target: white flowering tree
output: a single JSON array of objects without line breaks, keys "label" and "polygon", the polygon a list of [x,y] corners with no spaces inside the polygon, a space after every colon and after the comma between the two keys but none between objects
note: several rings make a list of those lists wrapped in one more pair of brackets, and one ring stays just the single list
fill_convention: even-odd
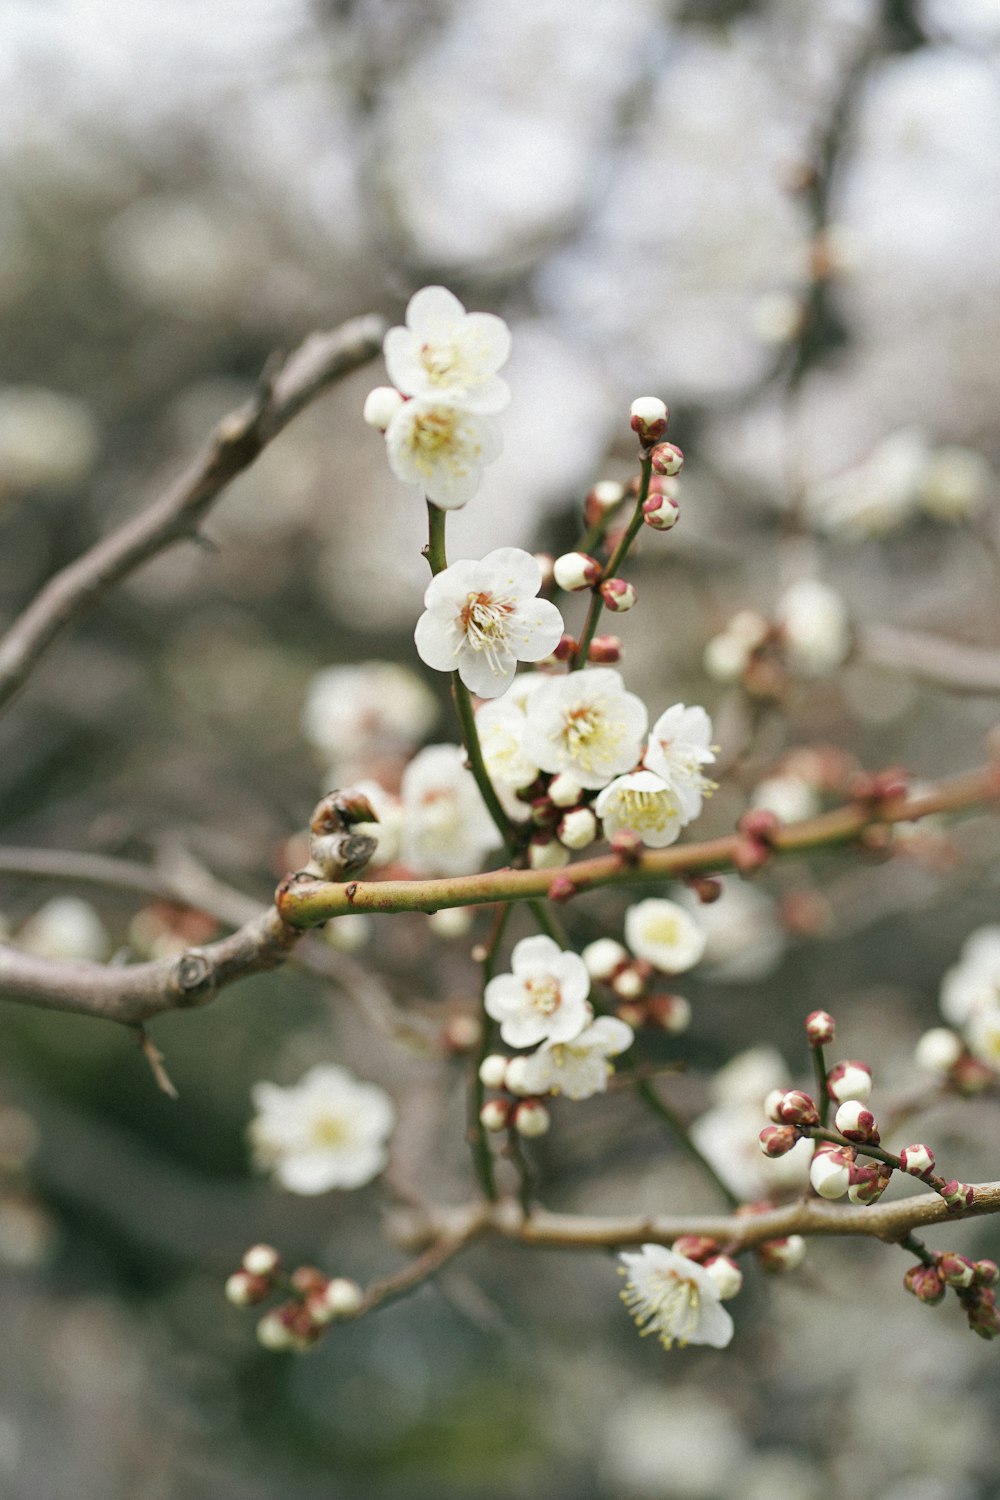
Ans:
[{"label": "white flowering tree", "polygon": [[[667,680],[650,706],[626,684],[620,640],[600,627],[638,604],[627,566],[638,538],[666,547],[681,513],[682,452],[668,437],[668,409],[658,397],[639,397],[621,426],[632,433],[634,473],[620,481],[594,476],[576,547],[556,557],[505,545],[478,557],[448,560],[447,513],[474,502],[484,469],[500,455],[510,332],[498,316],[470,312],[444,287],[426,287],[409,301],[405,323],[386,332],[375,317],[313,339],[264,377],[255,399],[223,422],[193,466],[155,503],[54,576],[0,640],[0,708],[9,704],[58,635],[145,561],[198,529],[223,488],[318,394],[383,351],[389,380],[364,402],[364,421],[384,436],[390,469],[426,506],[429,583],[414,633],[415,658],[450,679],[455,739],[428,745],[434,698],[412,670],[380,662],[330,670],[314,679],[305,711],[306,733],[332,755],[337,783],[311,814],[308,854],[263,911],[216,881],[58,851],[7,851],[2,867],[154,893],[229,926],[228,936],[183,943],[147,961],[109,964],[59,954],[35,920],[0,947],[0,996],[134,1029],[162,1090],[173,1088],[148,1026],[160,1015],[209,1003],[226,987],[294,960],[323,970],[327,955],[307,935],[325,926],[345,946],[373,914],[431,913],[438,937],[469,937],[479,1003],[450,1018],[447,1044],[467,1068],[469,1173],[466,1202],[435,1205],[395,1182],[406,1209],[391,1222],[402,1265],[367,1287],[330,1269],[284,1265],[280,1246],[253,1244],[226,1283],[231,1302],[258,1309],[259,1340],[272,1350],[306,1350],[335,1322],[361,1318],[429,1279],[476,1241],[620,1253],[624,1302],[642,1330],[672,1344],[727,1345],[738,1333],[729,1309],[749,1267],[794,1272],[813,1236],[869,1236],[903,1249],[904,1286],[924,1303],[953,1299],[982,1338],[1000,1334],[996,1263],[962,1253],[961,1221],[1000,1211],[1000,1181],[967,1182],[927,1144],[906,1142],[910,1119],[932,1098],[994,1090],[1000,1075],[1000,928],[976,932],[943,987],[943,1025],[925,1034],[918,1049],[919,1091],[905,1101],[877,1098],[866,1061],[834,1058],[835,1020],[822,1004],[789,1021],[786,1062],[758,1050],[733,1059],[716,1080],[714,1106],[689,1119],[671,1101],[674,1039],[700,1022],[674,981],[705,963],[717,973],[767,973],[769,927],[753,877],[793,857],[840,848],[842,861],[891,857],[921,820],[990,807],[1000,791],[995,761],[953,779],[915,787],[899,769],[865,771],[821,748],[794,746],[753,780],[738,825],[703,841],[687,835],[719,781],[747,773],[738,718],[718,734],[703,706],[681,703]],[[392,1168],[397,1110],[387,1089],[338,1065],[315,1064],[291,1087],[264,1080],[253,1089],[252,1159],[284,1192],[312,1196],[359,1187]],[[718,1199],[718,1212],[690,1213],[683,1203],[610,1215],[551,1212],[533,1153],[549,1130],[572,1132],[580,1102],[628,1089],[691,1158]],[[749,715],[776,710],[798,682],[835,673],[855,649],[851,622],[839,595],[811,570],[791,580],[768,616],[740,606],[704,647],[707,671]],[[623,918],[603,919],[600,891],[628,898]],[[928,1249],[922,1231],[954,1224],[944,1249]],[[60,931],[86,917],[64,901]]]}]

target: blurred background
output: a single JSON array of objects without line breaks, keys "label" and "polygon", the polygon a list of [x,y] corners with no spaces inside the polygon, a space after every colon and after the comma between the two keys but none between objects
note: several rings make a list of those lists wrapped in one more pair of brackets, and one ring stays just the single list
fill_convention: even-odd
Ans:
[{"label": "blurred background", "polygon": [[[995,0],[508,0],[130,0],[4,0],[0,44],[0,619],[10,621],[52,571],[156,495],[222,415],[246,397],[270,352],[367,310],[398,322],[411,291],[437,280],[510,321],[514,338],[504,455],[449,531],[453,557],[508,543],[560,552],[575,541],[588,486],[631,473],[630,400],[661,394],[687,458],[677,531],[646,538],[634,565],[642,606],[621,622],[627,679],[657,713],[677,699],[709,706],[729,771],[698,832],[729,829],[753,788],[793,747],[821,743],[837,765],[902,763],[924,778],[977,765],[997,713],[1000,262],[1000,10]],[[970,1335],[954,1305],[927,1310],[901,1291],[905,1257],[884,1245],[816,1244],[794,1277],[749,1276],[726,1354],[642,1344],[620,1306],[611,1258],[478,1249],[418,1294],[291,1360],[258,1350],[251,1317],[226,1305],[221,1283],[254,1239],[364,1281],[401,1263],[379,1230],[390,1187],[294,1200],[253,1176],[245,1140],[253,1081],[293,1082],[313,1061],[337,1059],[391,1089],[404,1119],[391,1180],[438,1201],[462,1201],[471,1186],[462,1136],[463,1070],[440,1038],[474,1000],[468,933],[445,942],[416,917],[386,920],[329,951],[334,984],[291,969],[229,989],[212,1007],[155,1024],[180,1101],[159,1094],[131,1037],[111,1027],[6,1004],[0,1018],[0,1498],[17,1500],[307,1500],[326,1495],[721,1500],[983,1500],[999,1492],[997,1351]],[[381,440],[359,420],[378,362],[307,410],[210,514],[212,550],[178,546],[140,571],[53,650],[0,726],[2,843],[192,863],[263,902],[287,867],[335,751],[302,731],[308,685],[324,667],[378,659],[415,665],[411,634],[425,583],[422,506],[390,477]],[[872,1061],[881,1098],[912,1092],[914,1041],[936,1019],[939,983],[968,933],[997,917],[996,830],[983,818],[914,836],[891,866],[836,857],[780,868],[730,895],[711,964],[685,984],[695,1021],[661,1052],[687,1065],[673,1098],[690,1117],[725,1102],[708,1075],[754,1042],[785,1055],[756,1062],[807,1085],[801,1017],[820,1004],[839,1018],[838,1054]],[[569,1210],[716,1209],[718,1200],[624,1093],[567,1111],[537,1152],[544,1201]],[[772,613],[781,590],[803,574],[818,574],[847,601],[858,647],[839,672],[790,687],[781,713],[706,675],[704,647],[741,607]],[[3,929],[37,951],[142,956],[210,935],[212,924],[134,894],[9,879],[0,882]],[[996,1091],[939,1103],[909,1128],[966,1180],[998,1176]],[[566,914],[575,940],[619,932],[623,902],[588,897]],[[973,690],[957,694],[926,639],[969,645]],[[996,1256],[999,1231],[987,1220],[930,1242]],[[439,714],[429,740],[456,738],[435,681]]]}]

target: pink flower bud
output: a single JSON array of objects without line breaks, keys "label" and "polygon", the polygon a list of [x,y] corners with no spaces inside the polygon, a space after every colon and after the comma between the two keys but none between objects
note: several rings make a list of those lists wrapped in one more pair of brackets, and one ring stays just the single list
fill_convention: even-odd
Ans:
[{"label": "pink flower bud", "polygon": [[552,902],[561,903],[567,902],[577,894],[579,888],[570,875],[562,874],[556,874],[548,887],[548,897]]},{"label": "pink flower bud", "polygon": [[942,1279],[947,1285],[959,1288],[967,1288],[972,1286],[975,1279],[975,1264],[968,1258],[956,1252],[948,1251],[937,1256],[937,1268]]},{"label": "pink flower bud", "polygon": [[614,664],[621,660],[623,646],[620,638],[610,634],[605,634],[594,637],[588,649],[588,660],[597,664]]},{"label": "pink flower bud", "polygon": [[831,1044],[835,1038],[835,1020],[827,1011],[817,1010],[807,1016],[805,1024],[808,1040],[812,1046],[825,1046]]},{"label": "pink flower bud", "polygon": [[705,1268],[715,1284],[721,1300],[728,1300],[738,1294],[743,1285],[743,1274],[737,1262],[727,1254],[712,1257],[704,1262]]},{"label": "pink flower bud", "polygon": [[673,994],[657,994],[649,997],[647,1004],[648,1019],[651,1024],[672,1035],[680,1034],[687,1029],[690,1024],[692,1012],[690,1003],[684,996]]},{"label": "pink flower bud", "polygon": [[581,591],[592,587],[599,581],[602,571],[600,563],[592,556],[579,552],[568,552],[556,558],[553,568],[554,578],[559,588],[568,592]]},{"label": "pink flower bud", "polygon": [[851,1202],[860,1206],[869,1206],[880,1198],[889,1184],[892,1176],[892,1168],[883,1162],[862,1165],[856,1164],[851,1167],[848,1195]]},{"label": "pink flower bud", "polygon": [[479,1078],[485,1087],[492,1089],[504,1088],[506,1072],[509,1060],[506,1056],[499,1054],[491,1054],[484,1058],[479,1066],[478,1073]]},{"label": "pink flower bud", "polygon": [[974,1187],[953,1179],[946,1182],[938,1191],[950,1211],[957,1212],[973,1206],[975,1199]]},{"label": "pink flower bud", "polygon": [[656,474],[672,477],[680,472],[684,463],[684,456],[681,449],[672,443],[665,442],[659,444],[654,448],[651,456],[653,469]]},{"label": "pink flower bud", "polygon": [[788,1090],[774,1106],[776,1118],[782,1123],[799,1126],[815,1126],[819,1124],[819,1115],[813,1100],[809,1095],[800,1090]]},{"label": "pink flower bud", "polygon": [[975,1285],[985,1287],[994,1287],[1000,1284],[1000,1268],[994,1260],[985,1259],[975,1262]]},{"label": "pink flower bud", "polygon": [[997,1307],[993,1291],[984,1290],[975,1292],[959,1293],[966,1311],[970,1328],[979,1336],[985,1339],[992,1339],[1000,1336],[1000,1311]]},{"label": "pink flower bud", "polygon": [[945,1296],[946,1288],[936,1267],[929,1267],[919,1264],[908,1268],[903,1279],[905,1288],[925,1304],[932,1305],[939,1303]]},{"label": "pink flower bud", "polygon": [[496,1132],[506,1129],[509,1119],[509,1106],[506,1101],[499,1099],[485,1101],[479,1113],[480,1122],[487,1131]]},{"label": "pink flower bud", "polygon": [[793,1126],[785,1125],[768,1125],[759,1133],[759,1141],[761,1149],[768,1158],[776,1158],[787,1154],[797,1143],[800,1138],[799,1132]]},{"label": "pink flower bud", "polygon": [[680,509],[677,498],[662,491],[658,490],[648,495],[642,506],[644,523],[652,529],[667,531],[675,526],[680,516]]},{"label": "pink flower bud", "polygon": [[514,1125],[519,1134],[527,1138],[537,1138],[548,1132],[551,1124],[551,1117],[547,1108],[539,1099],[521,1101],[516,1107],[514,1113]]},{"label": "pink flower bud", "polygon": [[242,1269],[254,1277],[272,1277],[280,1267],[280,1256],[276,1249],[266,1244],[256,1244],[247,1250],[242,1259]]},{"label": "pink flower bud", "polygon": [[801,1236],[795,1234],[786,1237],[767,1241],[757,1247],[757,1253],[762,1269],[771,1272],[778,1272],[792,1270],[798,1267],[806,1256],[806,1240]]},{"label": "pink flower bud", "polygon": [[674,1241],[671,1248],[678,1254],[687,1259],[703,1263],[710,1257],[716,1255],[719,1250],[719,1244],[714,1238],[704,1235],[687,1234],[681,1236]]},{"label": "pink flower bud", "polygon": [[596,815],[589,806],[579,806],[565,813],[558,825],[557,832],[558,839],[567,848],[575,851],[584,849],[594,841],[598,832],[598,821]]},{"label": "pink flower bud", "polygon": [[578,643],[572,635],[564,633],[553,650],[551,660],[559,663],[569,661],[575,654],[578,648]]},{"label": "pink flower bud", "polygon": [[935,1165],[935,1156],[928,1146],[921,1144],[914,1144],[903,1148],[899,1154],[902,1169],[910,1175],[922,1178],[933,1172]]},{"label": "pink flower bud", "polygon": [[261,1276],[254,1276],[242,1269],[230,1276],[225,1283],[225,1295],[228,1301],[234,1305],[242,1307],[255,1305],[264,1299],[271,1291],[273,1284],[269,1278]]},{"label": "pink flower bud", "polygon": [[836,1129],[849,1140],[859,1142],[877,1144],[879,1140],[879,1134],[874,1116],[861,1101],[849,1099],[839,1107],[835,1117]]},{"label": "pink flower bud", "polygon": [[641,836],[633,830],[628,828],[623,828],[616,831],[609,842],[612,851],[618,858],[623,865],[633,865],[638,863],[643,851],[643,846]]},{"label": "pink flower bud", "polygon": [[600,591],[606,607],[613,612],[626,612],[632,608],[637,600],[637,592],[633,584],[622,578],[616,577],[605,580],[600,586]]},{"label": "pink flower bud", "polygon": [[617,481],[605,480],[595,484],[585,497],[584,517],[588,526],[594,524],[622,503],[626,493],[624,485]]},{"label": "pink flower bud", "polygon": [[810,1164],[810,1181],[817,1194],[825,1199],[833,1200],[843,1197],[848,1191],[851,1175],[851,1165],[843,1152],[833,1151],[823,1151],[815,1154]]},{"label": "pink flower bud", "polygon": [[865,1102],[870,1098],[872,1087],[872,1073],[867,1064],[859,1061],[841,1061],[832,1067],[827,1074],[827,1087],[831,1099],[840,1104],[851,1100]]},{"label": "pink flower bud", "polygon": [[644,447],[652,445],[666,434],[669,418],[668,407],[658,398],[648,396],[639,398],[632,402],[630,409],[630,425]]}]

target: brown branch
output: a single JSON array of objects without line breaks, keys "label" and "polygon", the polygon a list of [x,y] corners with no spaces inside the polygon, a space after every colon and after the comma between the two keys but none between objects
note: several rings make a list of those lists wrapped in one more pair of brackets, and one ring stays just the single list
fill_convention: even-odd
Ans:
[{"label": "brown branch", "polygon": [[194,537],[206,511],[230,482],[253,463],[265,446],[309,403],[336,381],[376,356],[386,327],[378,316],[370,315],[349,321],[336,331],[312,334],[278,369],[267,369],[257,393],[248,403],[222,420],[199,458],[147,509],[105,537],[49,580],[0,641],[0,710],[13,698],[45,651],[59,634],[143,563],[176,542]]},{"label": "brown branch", "polygon": [[906,673],[923,681],[957,693],[1000,695],[1000,650],[959,643],[926,632],[907,630],[885,625],[870,625],[861,628],[858,638],[859,655],[865,660],[879,666]]},{"label": "brown branch", "polygon": [[[427,880],[329,883],[297,875],[284,883],[276,893],[276,906],[291,926],[312,926],[348,912],[433,911],[441,908],[518,900],[531,900],[546,896],[554,878],[571,880],[578,893],[608,886],[624,887],[671,879],[703,871],[717,872],[733,869],[742,838],[736,834],[707,841],[644,852],[632,863],[611,854],[584,860],[558,871],[501,869],[476,875]],[[797,823],[785,825],[773,836],[775,854],[815,851],[856,840],[870,825],[912,821],[934,813],[955,812],[994,802],[1000,794],[997,769],[991,766],[940,783],[921,795],[898,798],[873,808],[869,803],[852,803]]]}]

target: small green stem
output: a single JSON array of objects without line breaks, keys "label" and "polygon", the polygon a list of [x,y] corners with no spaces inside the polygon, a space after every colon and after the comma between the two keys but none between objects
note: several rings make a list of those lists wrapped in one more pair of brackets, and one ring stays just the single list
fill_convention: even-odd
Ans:
[{"label": "small green stem", "polygon": [[836,1131],[820,1127],[803,1128],[802,1133],[813,1139],[829,1142],[845,1148],[850,1148],[860,1154],[882,1162],[895,1170],[903,1171],[899,1157],[875,1144],[852,1141],[845,1136]]},{"label": "small green stem", "polygon": [[721,1178],[714,1167],[696,1146],[682,1120],[657,1092],[647,1077],[636,1082],[636,1093],[650,1111],[669,1127],[682,1148],[714,1185],[730,1207],[737,1208],[741,1201]]},{"label": "small green stem", "polygon": [[926,1267],[933,1267],[936,1263],[934,1256],[918,1238],[911,1231],[897,1241],[901,1248],[915,1255],[920,1262]]},{"label": "small green stem", "polygon": [[[469,1109],[469,1137],[472,1148],[473,1161],[484,1195],[491,1201],[496,1201],[498,1197],[493,1158],[487,1133],[480,1117],[485,1097],[485,1089],[479,1075],[480,1067],[492,1044],[492,1022],[481,999],[480,1016],[481,1033],[479,1047],[474,1058],[468,1093]],[[509,904],[501,907],[497,913],[482,961],[482,985],[483,997],[487,985],[494,975],[500,946],[512,909]]]},{"label": "small green stem", "polygon": [[601,545],[613,519],[617,516],[624,505],[627,497],[623,496],[621,500],[601,514],[594,523],[585,530],[575,550],[591,555]]},{"label": "small green stem", "polygon": [[830,1098],[827,1083],[827,1069],[822,1045],[812,1045],[811,1048],[816,1085],[816,1106],[819,1113],[821,1126],[825,1128],[828,1124],[830,1105]]},{"label": "small green stem", "polygon": [[423,552],[434,576],[445,570],[447,563],[445,543],[446,511],[439,507],[434,502],[427,500],[428,520],[428,541]]},{"label": "small green stem", "polygon": [[[615,577],[643,523],[643,506],[648,494],[652,470],[652,457],[647,455],[642,458],[641,480],[634,510],[630,522],[603,571],[603,578]],[[591,601],[582,634],[570,670],[579,670],[587,663],[589,648],[596,632],[603,608],[603,599],[599,585],[592,590]]]},{"label": "small green stem", "polygon": [[516,1169],[519,1180],[518,1200],[525,1218],[530,1217],[535,1191],[535,1176],[523,1148],[517,1128],[512,1126],[508,1131],[507,1154]]}]

